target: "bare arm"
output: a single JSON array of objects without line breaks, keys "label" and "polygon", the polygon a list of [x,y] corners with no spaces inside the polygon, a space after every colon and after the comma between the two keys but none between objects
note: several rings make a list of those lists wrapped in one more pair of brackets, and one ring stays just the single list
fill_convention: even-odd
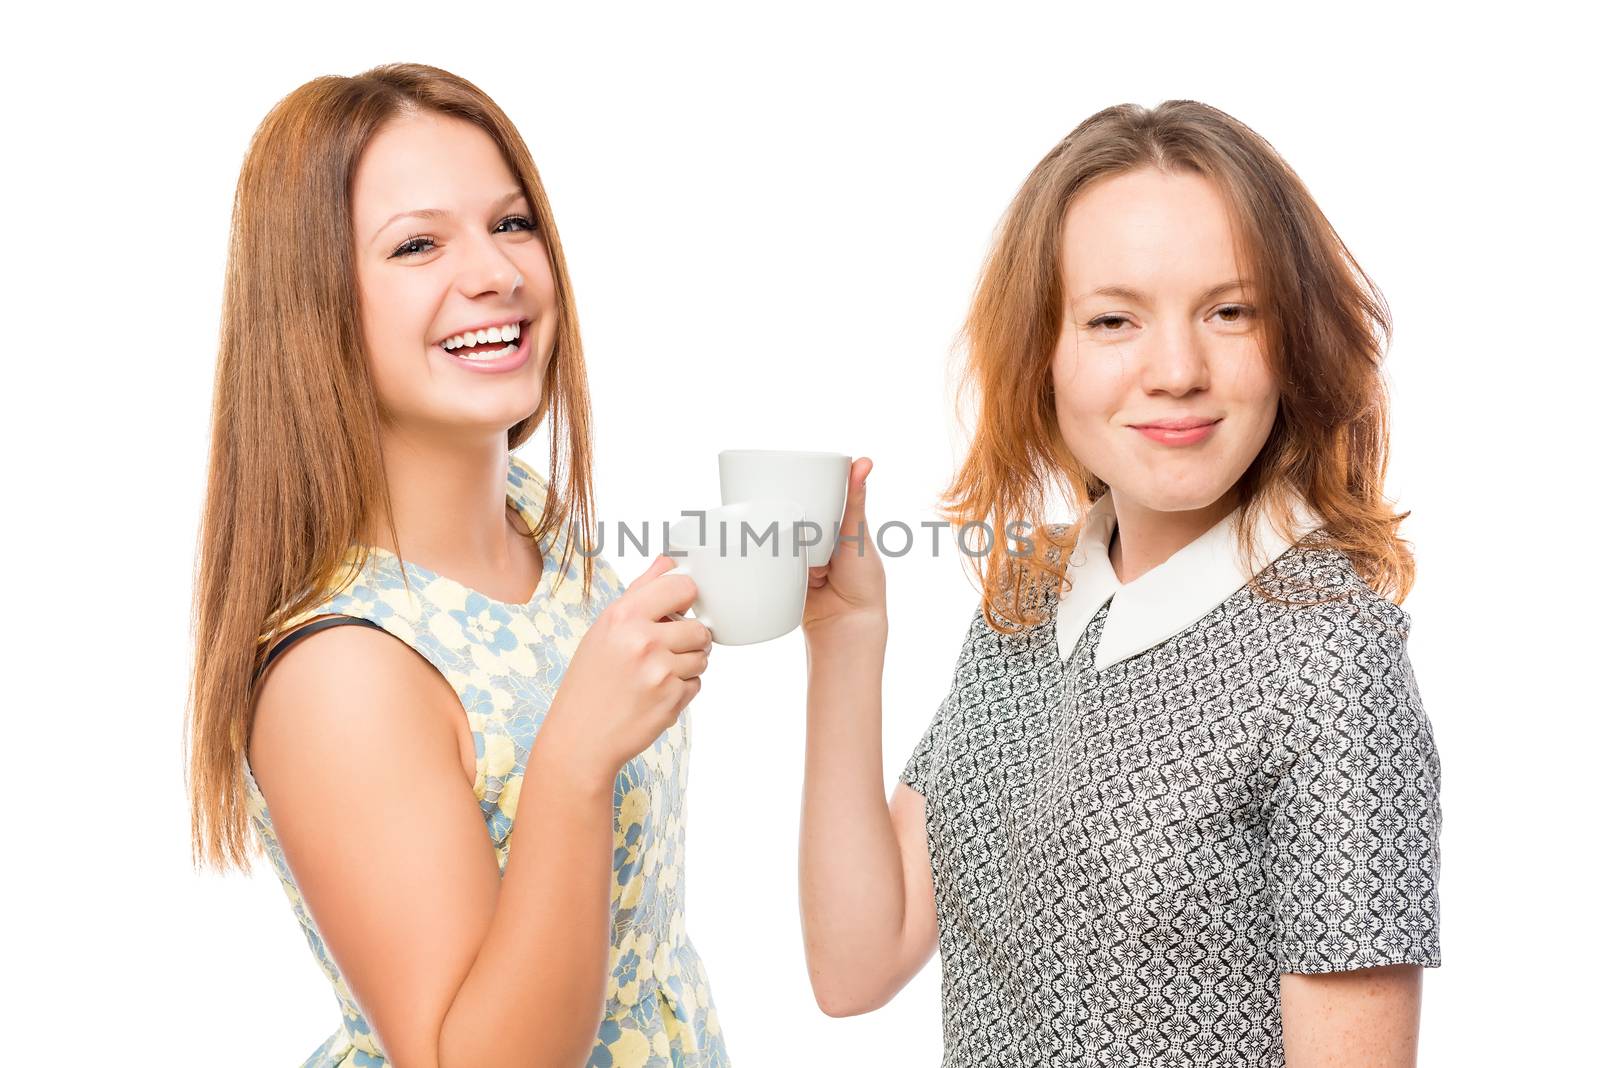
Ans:
[{"label": "bare arm", "polygon": [[[590,1053],[603,1011],[609,939],[613,831],[612,782],[617,766],[669,726],[699,687],[706,630],[694,621],[655,623],[667,611],[681,611],[693,601],[692,581],[676,575],[610,606],[585,637],[531,750],[519,799],[508,864],[502,880],[473,790],[460,763],[452,718],[461,716],[459,700],[447,681],[398,640],[365,628],[336,627],[303,640],[279,659],[263,684],[250,748],[251,768],[269,803],[277,835],[297,884],[342,974],[396,1068],[453,1068],[470,1065],[582,1065]],[[663,559],[645,577],[654,579],[671,563]]]},{"label": "bare arm", "polygon": [[831,1016],[868,1012],[885,1004],[926,964],[936,944],[937,932],[922,796],[898,783],[891,803],[886,802],[883,784],[881,731],[882,633],[835,633],[836,649],[812,637],[808,693],[808,725],[801,836],[801,906],[810,979],[819,1006]]},{"label": "bare arm", "polygon": [[1395,965],[1326,974],[1282,974],[1280,978],[1283,1034],[1287,1068],[1414,1068],[1420,1027],[1421,966]]},{"label": "bare arm", "polygon": [[[928,960],[938,941],[922,796],[900,784],[886,802],[882,766],[882,678],[887,629],[882,565],[869,538],[858,546],[841,542],[828,566],[813,569],[804,625],[808,652],[808,719],[800,853],[802,917],[809,973],[818,1005],[831,1016],[869,1012],[890,1000]],[[862,458],[853,465],[843,527],[845,534],[865,530],[865,481],[871,462]]]}]

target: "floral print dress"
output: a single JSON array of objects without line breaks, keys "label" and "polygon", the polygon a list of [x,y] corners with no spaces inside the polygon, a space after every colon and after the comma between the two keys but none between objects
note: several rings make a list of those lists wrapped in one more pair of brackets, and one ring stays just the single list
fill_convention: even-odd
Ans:
[{"label": "floral print dress", "polygon": [[[346,614],[376,623],[423,655],[455,687],[472,733],[477,757],[475,793],[503,874],[529,752],[569,661],[586,629],[624,587],[606,560],[596,557],[590,598],[582,598],[582,561],[575,551],[558,589],[554,588],[566,534],[558,533],[540,543],[545,567],[538,587],[528,604],[502,603],[407,561],[405,588],[399,558],[375,546],[353,583],[288,623],[288,628],[317,615]],[[676,724],[620,770],[614,788],[613,921],[605,1014],[589,1060],[589,1068],[722,1068],[730,1063],[703,965],[684,928],[685,795],[691,726],[687,708]],[[303,901],[275,835],[267,804],[247,766],[246,785],[250,816],[313,953],[336,993],[343,1023],[304,1063],[303,1068],[380,1068],[388,1063],[375,1034],[353,998]],[[545,481],[515,455],[510,460],[508,498],[533,530],[544,505]]]}]

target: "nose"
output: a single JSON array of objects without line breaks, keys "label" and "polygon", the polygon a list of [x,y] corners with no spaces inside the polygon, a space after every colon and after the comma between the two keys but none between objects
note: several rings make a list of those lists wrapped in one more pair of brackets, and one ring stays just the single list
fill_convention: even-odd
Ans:
[{"label": "nose", "polygon": [[517,266],[495,242],[493,236],[485,234],[476,239],[462,260],[457,284],[464,296],[474,299],[484,295],[497,295],[509,297],[521,283],[522,277]]},{"label": "nose", "polygon": [[1141,366],[1141,383],[1147,392],[1163,392],[1176,396],[1183,396],[1195,390],[1204,390],[1209,384],[1209,364],[1203,341],[1194,325],[1183,322],[1176,322],[1157,329]]}]

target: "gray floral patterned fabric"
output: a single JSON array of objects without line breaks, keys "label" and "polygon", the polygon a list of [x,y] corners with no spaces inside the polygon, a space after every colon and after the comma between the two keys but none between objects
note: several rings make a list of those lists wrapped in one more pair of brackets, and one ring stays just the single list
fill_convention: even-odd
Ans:
[{"label": "gray floral patterned fabric", "polygon": [[1283,1065],[1279,972],[1329,972],[1389,964],[1439,965],[1439,758],[1406,651],[1410,615],[1366,586],[1346,557],[1311,534],[1263,569],[1258,583],[1271,597],[1246,585],[1186,629],[1149,649],[1096,670],[1093,656],[1112,600],[1100,606],[1065,663],[1057,647],[1053,593],[1043,622],[1012,636],[996,632],[975,612],[948,693],[904,770],[902,780],[924,795],[939,925],[946,1068],[985,1065]]}]

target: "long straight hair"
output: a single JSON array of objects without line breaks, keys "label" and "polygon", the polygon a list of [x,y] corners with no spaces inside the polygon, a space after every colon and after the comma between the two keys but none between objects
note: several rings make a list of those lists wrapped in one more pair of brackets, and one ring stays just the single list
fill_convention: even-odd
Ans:
[{"label": "long straight hair", "polygon": [[[379,442],[380,413],[360,325],[351,200],[352,178],[366,146],[387,122],[410,114],[435,113],[471,122],[492,137],[531,205],[549,257],[558,308],[555,338],[538,409],[507,430],[508,450],[527,442],[547,415],[551,418],[548,493],[532,538],[571,528],[558,574],[564,575],[576,540],[593,544],[589,396],[570,279],[544,188],[526,145],[502,110],[476,86],[446,71],[420,64],[390,64],[351,77],[319,76],[275,104],[254,134],[243,162],[233,205],[214,391],[208,480],[198,543],[192,620],[194,649],[186,739],[193,853],[201,866],[247,868],[251,852],[242,774],[252,722],[255,672],[282,625],[327,597],[352,546],[358,549],[357,569],[368,556],[362,536],[372,518],[383,515],[398,547]],[[583,556],[583,592],[589,594],[593,559]]]},{"label": "long straight hair", "polygon": [[[1397,514],[1381,494],[1388,457],[1388,400],[1379,367],[1392,329],[1387,305],[1293,171],[1265,139],[1231,116],[1200,102],[1175,100],[1151,109],[1129,104],[1107,108],[1086,119],[1036,165],[1010,204],[980,278],[963,332],[968,354],[960,394],[977,399],[974,438],[962,465],[940,499],[943,515],[953,523],[985,522],[998,534],[975,564],[989,624],[1007,631],[1039,621],[1044,588],[1064,589],[1067,561],[1088,510],[1109,488],[1066,449],[1056,416],[1050,365],[1066,315],[1061,249],[1065,216],[1073,201],[1093,182],[1142,168],[1199,173],[1217,186],[1230,209],[1236,241],[1259,290],[1266,354],[1281,395],[1275,426],[1238,486],[1243,509],[1238,552],[1253,561],[1252,529],[1261,509],[1279,530],[1288,531],[1295,492],[1325,520],[1322,544],[1343,550],[1374,590],[1403,600],[1413,581],[1414,559],[1396,529],[1407,513]],[[1042,516],[1051,488],[1061,488],[1079,516],[1071,525],[1047,526]],[[1018,521],[1028,523],[1032,552],[1015,550],[997,532]]]}]

